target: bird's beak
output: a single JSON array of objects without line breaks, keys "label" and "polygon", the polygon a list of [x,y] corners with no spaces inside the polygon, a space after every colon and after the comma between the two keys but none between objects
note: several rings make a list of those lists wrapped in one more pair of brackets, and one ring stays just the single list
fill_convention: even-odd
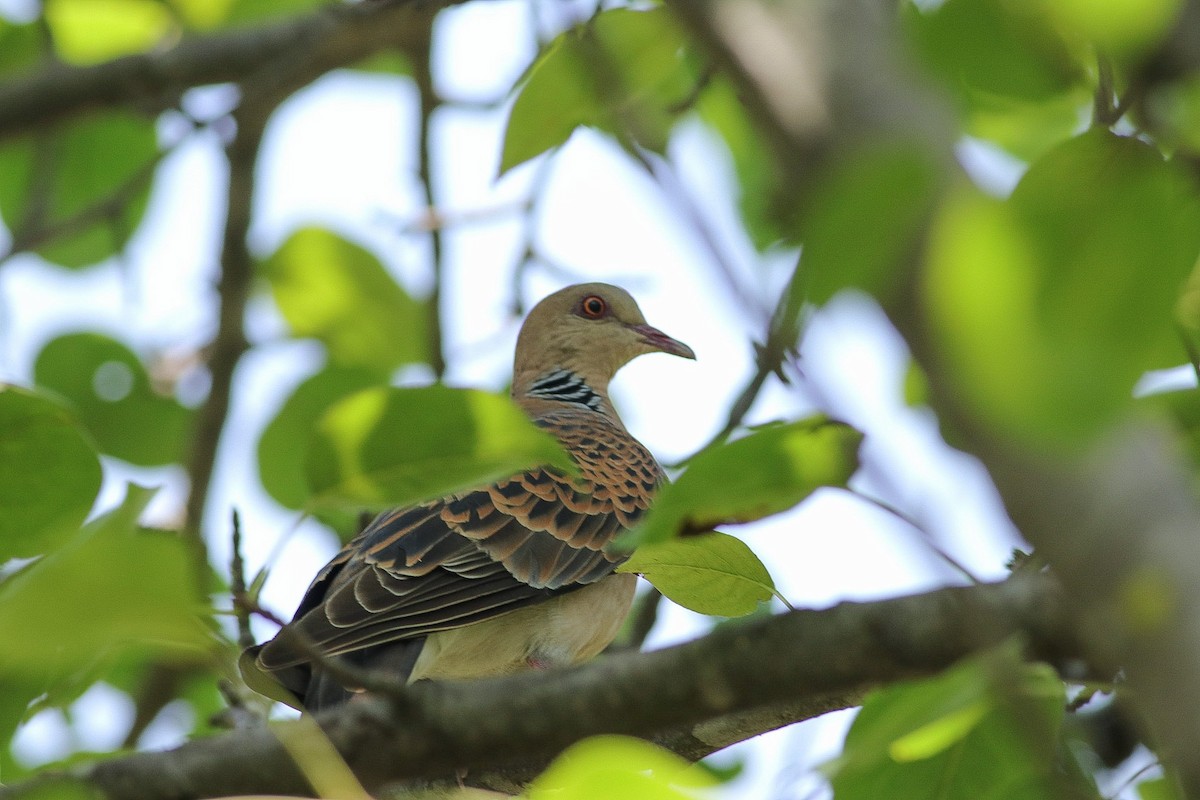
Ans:
[{"label": "bird's beak", "polygon": [[634,332],[638,334],[643,342],[655,350],[685,358],[695,360],[695,353],[689,346],[669,336],[656,328],[647,324],[630,326]]}]

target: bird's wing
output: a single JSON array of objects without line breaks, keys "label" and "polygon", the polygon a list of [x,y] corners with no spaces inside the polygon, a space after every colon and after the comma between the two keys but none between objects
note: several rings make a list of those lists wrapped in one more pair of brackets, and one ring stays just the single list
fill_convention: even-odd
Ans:
[{"label": "bird's wing", "polygon": [[[323,653],[339,655],[486,620],[596,581],[611,573],[621,559],[602,550],[618,533],[633,526],[646,509],[663,473],[654,458],[620,426],[592,411],[565,411],[544,414],[535,421],[558,437],[579,467],[579,476],[567,476],[549,468],[533,469],[484,488],[381,514],[316,576],[290,625]],[[267,670],[278,670],[310,660],[290,637],[266,643],[258,654],[258,665]]]}]

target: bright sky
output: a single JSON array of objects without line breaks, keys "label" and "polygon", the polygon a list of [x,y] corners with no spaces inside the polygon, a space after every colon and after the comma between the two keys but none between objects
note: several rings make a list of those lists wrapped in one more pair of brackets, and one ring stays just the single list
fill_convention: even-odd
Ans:
[{"label": "bright sky", "polygon": [[[721,289],[714,266],[671,203],[603,137],[579,132],[558,157],[538,231],[541,250],[585,279],[618,282],[633,291],[650,322],[694,347],[697,363],[650,355],[627,367],[614,384],[614,396],[630,429],[668,464],[692,452],[720,428],[731,399],[753,370],[748,339],[762,331]],[[133,240],[127,262],[70,274],[21,256],[0,273],[0,379],[26,384],[40,343],[69,328],[105,329],[143,349],[189,350],[208,341],[214,329],[213,282],[225,177],[216,138],[201,134],[180,148],[162,167],[148,218]],[[338,73],[299,93],[281,110],[268,131],[251,243],[264,255],[301,224],[320,223],[371,246],[414,294],[428,289],[425,241],[398,231],[419,212],[415,156],[415,93],[402,78]],[[999,578],[1013,540],[980,467],[939,443],[931,415],[903,407],[900,389],[906,364],[903,346],[871,302],[848,295],[815,317],[802,353],[807,384],[768,387],[749,421],[800,417],[814,410],[808,387],[829,400],[834,412],[868,432],[865,454],[874,468],[857,482],[920,520],[937,542],[982,578]],[[267,563],[285,536],[263,598],[267,606],[289,615],[311,577],[337,549],[334,538],[314,524],[302,524],[269,501],[259,486],[254,455],[258,434],[289,391],[319,363],[318,347],[278,340],[283,325],[266,297],[254,302],[248,322],[257,348],[243,361],[210,506],[210,544],[214,561],[228,563],[228,509],[241,511],[249,570]],[[826,492],[788,514],[730,531],[744,537],[771,569],[780,591],[797,607],[824,607],[845,599],[881,598],[963,580],[926,547],[919,532],[843,493]],[[522,232],[516,216],[501,215],[449,232],[445,316],[453,384],[500,389],[507,377],[517,325],[506,313],[511,271]],[[437,67],[447,97],[490,100],[501,96],[530,59],[526,2],[473,3],[444,13]],[[504,207],[524,197],[535,171],[527,166],[494,183],[505,111],[446,110],[438,117],[438,172],[442,206],[452,213]],[[695,124],[684,126],[672,144],[683,178],[746,283],[768,299],[794,261],[790,254],[764,266],[737,229],[727,158],[710,134]],[[835,755],[849,714],[841,714],[735,747],[749,768],[727,791],[727,797],[761,797],[795,789],[806,767]],[[78,702],[76,741],[56,714],[43,714],[21,732],[16,748],[31,764],[53,759],[74,748],[111,749],[132,712],[122,695],[99,686]],[[656,647],[694,637],[708,628],[709,620],[666,605],[648,645]],[[151,510],[171,514],[182,504],[179,471],[120,469],[118,476],[166,486]],[[168,746],[180,740],[180,708],[146,737],[153,746]],[[1011,184],[1012,166],[971,153],[1000,192]],[[534,271],[526,305],[568,282],[558,275]],[[229,104],[228,90],[208,89],[188,96],[201,111]],[[104,506],[122,495],[121,482],[105,486]],[[401,380],[427,381],[428,371],[411,370]]]}]

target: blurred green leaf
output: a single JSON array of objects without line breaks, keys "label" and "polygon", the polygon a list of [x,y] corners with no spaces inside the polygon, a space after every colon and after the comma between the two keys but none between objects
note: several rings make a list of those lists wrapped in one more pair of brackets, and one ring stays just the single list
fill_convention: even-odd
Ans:
[{"label": "blurred green leaf", "polygon": [[34,373],[37,384],[59,394],[70,402],[79,419],[92,435],[102,452],[140,466],[151,466],[177,463],[184,457],[194,414],[173,398],[160,395],[153,390],[146,370],[140,359],[122,343],[97,333],[66,334],[47,343],[37,357]]},{"label": "blurred green leaf", "polygon": [[0,564],[12,558],[26,558],[47,552],[69,535],[83,523],[100,489],[102,474],[97,454],[80,426],[64,408],[48,399],[24,389],[0,386],[0,509]]},{"label": "blurred green leaf", "polygon": [[[233,10],[238,4],[238,0],[169,0],[171,7],[175,9],[191,28],[204,31],[218,27],[227,20]],[[283,1],[276,5],[286,5]]]},{"label": "blurred green leaf", "polygon": [[692,765],[669,751],[640,739],[617,736],[596,736],[577,743],[568,748],[528,787],[524,796],[532,800],[594,800],[598,798],[637,798],[641,800],[690,800],[710,796],[704,791],[717,785],[717,781],[705,771]]},{"label": "blurred green leaf", "polygon": [[1138,783],[1136,787],[1140,800],[1181,800],[1172,781],[1163,775],[1155,778]]},{"label": "blurred green leaf", "polygon": [[856,151],[840,159],[834,170],[821,181],[814,194],[821,198],[804,221],[802,263],[810,301],[821,305],[838,291],[848,287],[861,289],[886,302],[902,272],[898,264],[914,249],[936,195],[938,171],[921,150],[894,142]]},{"label": "blurred green leaf", "polygon": [[934,225],[930,241],[926,291],[937,340],[965,398],[996,426],[1039,447],[1070,446],[1086,440],[1132,404],[1132,388],[1144,371],[1179,360],[1173,313],[1175,301],[1200,247],[1200,207],[1192,180],[1145,143],[1095,130],[1055,148],[1031,167],[1007,203],[966,190],[951,196]]},{"label": "blurred green leaf", "polygon": [[67,127],[26,135],[0,145],[0,214],[18,242],[27,237],[46,243],[35,246],[36,252],[53,263],[72,268],[88,266],[109,257],[121,249],[142,218],[149,194],[153,164],[158,152],[153,121],[125,112],[104,112],[81,118]]},{"label": "blurred green leaf", "polygon": [[1121,60],[1135,59],[1142,56],[1166,34],[1182,8],[1182,0],[1039,0],[1046,14],[1053,18],[1065,35],[1081,37],[1090,42],[1098,51]]},{"label": "blurred green leaf", "polygon": [[261,265],[276,302],[295,336],[316,338],[326,346],[331,362],[338,366],[371,368],[385,377],[399,365],[428,361],[427,310],[401,287],[373,254],[327,230],[307,227],[295,233]]},{"label": "blurred green leaf", "polygon": [[975,98],[995,96],[1032,101],[1046,100],[1070,89],[1082,81],[1084,74],[1047,13],[1035,3],[1011,2],[1004,0],[948,0],[929,7],[905,3],[903,19],[906,32],[922,60],[969,106]]},{"label": "blurred green leaf", "polygon": [[753,124],[734,85],[722,75],[716,75],[708,83],[697,100],[696,109],[701,119],[722,138],[730,154],[737,179],[735,189],[742,221],[752,242],[760,252],[782,241],[793,242],[795,232],[783,198],[789,187],[781,186],[780,173],[767,145]]},{"label": "blurred green leaf", "polygon": [[725,523],[748,522],[792,508],[820,487],[845,485],[858,466],[857,452],[863,435],[845,424],[819,417],[760,429],[738,440],[704,451],[690,461],[687,469],[676,481],[663,487],[644,523],[633,534],[622,537],[618,544],[630,548],[667,540],[683,531],[704,531]]},{"label": "blurred green leaf", "polygon": [[200,611],[182,538],[172,534],[139,532],[136,522],[153,492],[132,486],[122,506],[90,522],[66,545],[0,583],[0,640],[7,644],[0,653],[0,675],[35,676],[80,668],[110,653],[130,649],[157,652],[163,659],[204,648],[209,638],[198,617]]},{"label": "blurred green leaf", "polygon": [[309,484],[304,471],[304,455],[317,420],[334,403],[356,392],[380,383],[379,376],[371,370],[356,368],[329,367],[304,380],[286,400],[264,430],[258,446],[259,475],[264,487],[272,498],[287,508],[302,509],[310,497]]},{"label": "blurred green leaf", "polygon": [[620,8],[607,10],[556,38],[530,69],[514,103],[506,130],[500,166],[500,174],[566,141],[578,126],[588,126],[620,136],[630,136],[642,146],[658,151],[664,150],[671,126],[682,109],[678,107],[694,91],[698,78],[687,57],[687,40],[664,8],[636,11]]},{"label": "blurred green leaf", "polygon": [[[235,0],[229,13],[227,22],[233,24],[242,24],[295,15],[314,10],[325,5],[325,0]],[[205,0],[191,0],[195,2],[202,2]]]},{"label": "blurred green leaf", "polygon": [[174,26],[170,13],[163,3],[152,0],[46,0],[45,14],[57,52],[64,61],[77,64],[92,64],[123,55],[148,50],[163,39]]},{"label": "blurred green leaf", "polygon": [[893,685],[870,694],[846,737],[843,754],[827,767],[837,800],[884,796],[892,800],[928,800],[936,786],[937,797],[961,797],[976,800],[1039,800],[1050,797],[1098,798],[1096,788],[1082,773],[1063,745],[1060,737],[1065,697],[1064,685],[1048,665],[1020,663],[1017,647],[1006,647],[962,662],[936,678]]},{"label": "blurred green leaf", "polygon": [[1182,150],[1188,154],[1200,153],[1200,74],[1192,73],[1177,80],[1165,83],[1148,97],[1140,107],[1132,110],[1138,129],[1154,129],[1155,139],[1166,151]]},{"label": "blurred green leaf", "polygon": [[105,795],[97,788],[82,778],[73,777],[65,771],[41,776],[22,792],[22,796],[30,800],[103,800]]},{"label": "blurred green leaf", "polygon": [[677,537],[664,542],[643,544],[616,571],[641,574],[667,597],[676,603],[697,613],[735,618],[753,612],[760,602],[769,601],[775,593],[774,583],[767,569],[747,545],[735,537],[715,531],[693,536]]},{"label": "blurred green leaf", "polygon": [[15,24],[0,18],[0,73],[19,72],[30,69],[36,65],[43,55],[43,38],[36,24]]},{"label": "blurred green leaf", "polygon": [[319,420],[305,462],[315,508],[339,507],[354,508],[399,505],[445,495],[504,478],[536,465],[551,464],[569,472],[574,469],[565,452],[549,434],[540,431],[509,398],[478,391],[453,389],[441,385],[414,389],[379,388],[363,390],[335,403]]},{"label": "blurred green leaf", "polygon": [[1092,108],[1092,92],[1088,87],[1080,86],[1044,100],[1030,101],[993,95],[975,97],[965,122],[965,130],[967,134],[992,143],[1020,159],[1029,162],[1041,157],[1051,148],[1081,131]]}]

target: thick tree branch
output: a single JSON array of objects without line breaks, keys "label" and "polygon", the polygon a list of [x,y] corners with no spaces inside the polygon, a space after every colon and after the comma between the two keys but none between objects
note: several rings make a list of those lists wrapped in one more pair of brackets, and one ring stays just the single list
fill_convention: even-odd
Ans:
[{"label": "thick tree branch", "polygon": [[0,84],[0,139],[98,109],[135,106],[168,107],[182,91],[196,86],[227,82],[261,81],[281,68],[299,69],[315,75],[356,62],[387,47],[407,50],[428,36],[429,21],[437,11],[461,0],[424,0],[420,2],[370,2],[329,6],[312,14],[269,25],[185,39],[168,50],[131,55],[92,66],[73,67],[56,64]]},{"label": "thick tree branch", "polygon": [[[448,776],[466,766],[475,777],[506,774],[483,772],[492,767],[525,763],[525,778],[568,744],[595,733],[620,733],[658,737],[690,757],[699,757],[746,736],[842,707],[872,685],[938,672],[962,657],[1022,633],[1032,654],[1058,663],[1077,654],[1073,631],[1055,585],[1043,576],[1028,576],[998,584],[946,589],[903,598],[867,603],[846,603],[822,611],[798,611],[720,628],[700,640],[651,653],[618,655],[574,669],[482,681],[417,684],[403,691],[402,699],[365,698],[320,718],[331,740],[369,792],[400,781]],[[138,754],[103,762],[74,773],[114,800],[167,800],[245,794],[308,794],[312,792],[272,732],[255,729],[193,742],[170,752]],[[0,799],[25,796],[31,783],[0,789]]]}]

